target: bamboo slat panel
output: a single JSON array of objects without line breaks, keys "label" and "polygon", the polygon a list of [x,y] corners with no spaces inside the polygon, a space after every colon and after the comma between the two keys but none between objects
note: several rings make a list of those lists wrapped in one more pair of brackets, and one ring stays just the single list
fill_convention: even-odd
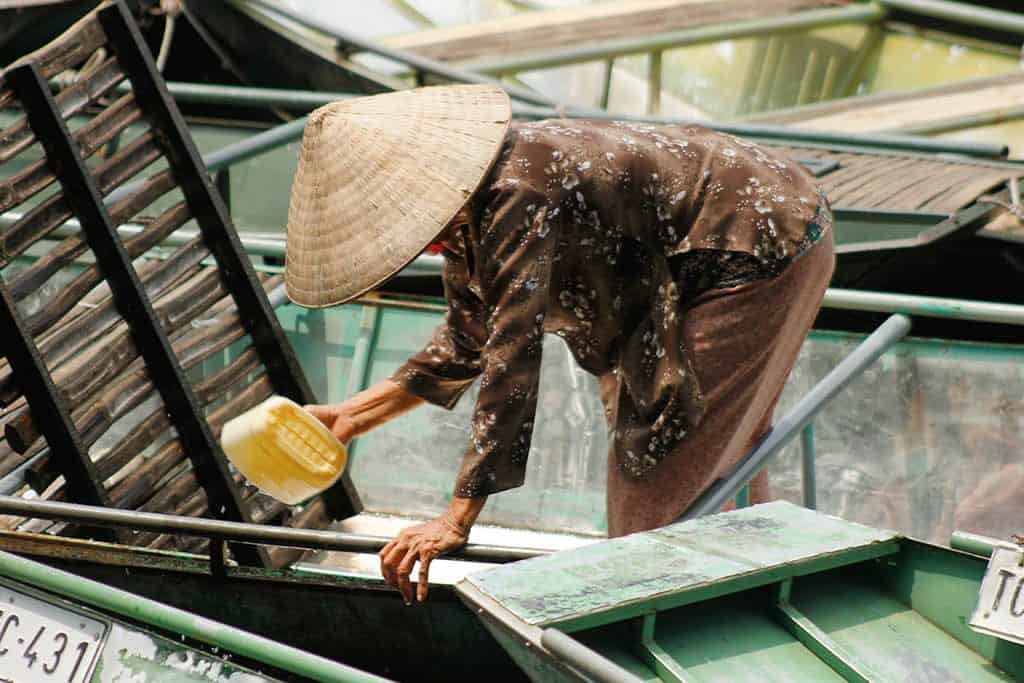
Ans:
[{"label": "bamboo slat panel", "polygon": [[752,120],[765,123],[791,124],[804,128],[856,133],[886,131],[892,132],[908,130],[957,118],[991,114],[1018,109],[1024,105],[1024,75],[1016,73],[1010,75],[969,81],[939,88],[863,98],[848,98],[810,107],[758,116]]},{"label": "bamboo slat panel", "polygon": [[907,155],[875,155],[866,153],[834,152],[820,149],[785,147],[779,149],[795,159],[837,160],[839,167],[819,181],[835,208],[886,210],[908,212],[952,213],[976,202],[978,198],[1000,187],[1018,173],[1008,165],[966,160],[962,161]]},{"label": "bamboo slat panel", "polygon": [[847,0],[761,0],[755,3],[748,0],[635,0],[631,2],[621,2],[528,13],[479,23],[434,29],[389,38],[384,42],[390,47],[407,49],[432,58],[447,61],[459,61],[488,56],[525,52],[571,44],[595,42],[667,32],[844,5]]}]

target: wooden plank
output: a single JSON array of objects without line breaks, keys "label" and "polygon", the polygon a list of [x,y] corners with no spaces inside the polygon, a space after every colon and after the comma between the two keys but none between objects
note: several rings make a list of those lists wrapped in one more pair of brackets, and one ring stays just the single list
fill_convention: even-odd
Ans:
[{"label": "wooden plank", "polygon": [[815,159],[822,162],[835,160],[840,165],[837,169],[821,178],[820,182],[835,209],[875,209],[906,212],[952,213],[971,205],[980,197],[1000,188],[1008,180],[1021,172],[1011,164],[969,159],[949,159],[921,154],[877,153],[857,153],[846,151],[830,151],[826,149],[767,145],[793,159]]},{"label": "wooden plank", "polygon": [[415,51],[420,54],[444,61],[457,61],[555,47],[576,42],[597,42],[673,31],[844,5],[843,0],[762,0],[756,4],[745,0],[636,0],[632,2],[608,3],[528,13],[488,21],[423,31],[384,39],[387,46]]},{"label": "wooden plank", "polygon": [[1024,76],[1016,72],[1009,75],[967,81],[950,86],[875,96],[839,99],[828,103],[750,117],[760,123],[789,124],[807,129],[837,131],[853,133],[913,131],[919,127],[942,122],[955,118],[992,114],[1019,109],[1024,105]]},{"label": "wooden plank", "polygon": [[871,680],[908,681],[1011,681],[1015,678],[999,670],[983,657],[961,643],[906,605],[877,587],[850,577],[834,577],[808,577],[807,583],[794,585],[793,603],[803,614],[847,652],[871,667],[878,675]]},{"label": "wooden plank", "polygon": [[775,502],[678,524],[477,573],[466,580],[504,606],[520,620],[531,625],[559,624],[564,629],[588,626],[751,587],[827,566],[836,566],[865,559],[864,551],[881,555],[896,551],[896,535],[823,515],[783,502]]}]

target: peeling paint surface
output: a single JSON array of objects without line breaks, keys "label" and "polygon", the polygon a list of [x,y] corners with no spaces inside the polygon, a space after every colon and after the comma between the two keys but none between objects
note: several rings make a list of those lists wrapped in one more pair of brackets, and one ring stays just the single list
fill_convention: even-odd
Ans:
[{"label": "peeling paint surface", "polygon": [[136,630],[115,622],[111,627],[111,631],[92,679],[92,683],[268,683],[276,680],[251,671],[177,643],[169,639]]},{"label": "peeling paint surface", "polygon": [[497,601],[524,622],[533,625],[548,625],[650,600],[699,590],[734,578],[783,571],[799,572],[799,567],[826,556],[841,564],[843,554],[862,560],[854,551],[897,539],[895,532],[875,530],[780,501],[700,519],[483,571],[469,576],[466,580]]}]

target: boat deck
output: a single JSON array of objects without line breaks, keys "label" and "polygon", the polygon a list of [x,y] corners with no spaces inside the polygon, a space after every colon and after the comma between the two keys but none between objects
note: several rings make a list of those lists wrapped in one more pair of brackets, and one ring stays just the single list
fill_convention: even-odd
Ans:
[{"label": "boat deck", "polygon": [[[597,658],[616,664],[641,681],[805,681],[848,680],[893,681],[926,680],[1012,681],[1024,671],[1024,647],[972,632],[964,625],[974,606],[984,561],[902,539],[896,534],[854,524],[785,503],[769,503],[474,573],[457,586],[457,592],[534,681],[579,681],[574,669]],[[590,649],[589,658],[556,645],[573,641]]]}]

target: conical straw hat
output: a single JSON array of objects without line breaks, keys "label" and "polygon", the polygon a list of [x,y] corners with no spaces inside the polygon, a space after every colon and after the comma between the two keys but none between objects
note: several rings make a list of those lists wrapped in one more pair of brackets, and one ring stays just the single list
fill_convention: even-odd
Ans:
[{"label": "conical straw hat", "polygon": [[316,308],[344,303],[381,284],[419,255],[440,233],[482,183],[501,148],[511,117],[510,101],[504,91],[494,86],[464,85],[423,88],[337,102],[314,110],[306,125],[291,195],[287,227],[286,282],[289,299],[302,306]]}]

